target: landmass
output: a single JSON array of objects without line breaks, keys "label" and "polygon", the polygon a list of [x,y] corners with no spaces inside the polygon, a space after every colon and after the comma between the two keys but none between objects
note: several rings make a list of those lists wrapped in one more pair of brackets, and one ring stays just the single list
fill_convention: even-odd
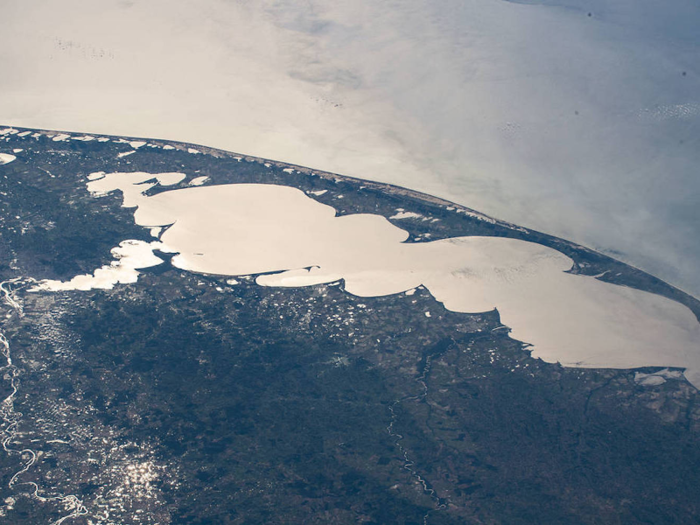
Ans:
[{"label": "landmass", "polygon": [[[510,337],[496,310],[473,314],[449,312],[423,287],[384,297],[356,297],[344,291],[342,282],[297,288],[259,287],[254,276],[230,277],[187,272],[167,263],[144,269],[136,282],[101,291],[29,292],[41,279],[67,280],[110,263],[113,248],[126,238],[152,243],[153,233],[137,225],[117,193],[97,199],[86,190],[87,175],[97,172],[187,172],[189,182],[278,184],[298,188],[343,214],[377,213],[400,225],[415,243],[461,236],[497,236],[526,240],[554,248],[574,260],[573,272],[664,296],[700,313],[698,300],[639,270],[575,244],[487,217],[473,210],[404,189],[194,145],[137,138],[109,137],[9,128],[0,147],[16,158],[0,167],[0,276],[4,299],[0,324],[7,361],[0,386],[3,453],[0,457],[0,512],[10,523],[28,523],[377,523],[691,523],[699,520],[700,410],[697,391],[677,369],[664,367],[619,370],[570,368],[531,357],[528,346]],[[157,253],[167,262],[173,254]]]}]

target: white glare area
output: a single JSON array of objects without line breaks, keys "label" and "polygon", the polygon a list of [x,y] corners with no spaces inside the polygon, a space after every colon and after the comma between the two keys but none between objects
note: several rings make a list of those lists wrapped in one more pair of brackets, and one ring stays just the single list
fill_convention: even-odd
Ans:
[{"label": "white glare area", "polygon": [[162,264],[163,260],[153,254],[154,250],[169,251],[162,243],[156,242],[147,243],[139,240],[126,240],[121,242],[119,246],[110,250],[115,258],[111,263],[98,269],[91,275],[79,275],[66,282],[51,280],[43,280],[29,291],[55,291],[105,289],[111,289],[117,284],[127,284],[136,282],[139,274],[138,270]]},{"label": "white glare area", "polygon": [[414,212],[410,212],[400,211],[399,212],[388,218],[393,219],[399,219],[419,218],[423,218],[423,216]]},{"label": "white glare area", "polygon": [[0,153],[0,165],[8,164],[9,163],[17,159],[15,155],[4,153]]},{"label": "white glare area", "polygon": [[634,378],[635,382],[643,386],[656,386],[665,383],[669,379],[678,379],[683,375],[680,371],[664,369],[653,373],[648,373],[636,372]]},{"label": "white glare area", "polygon": [[206,176],[201,176],[193,179],[189,182],[190,187],[191,186],[199,186],[203,184],[210,179]]},{"label": "white glare area", "polygon": [[379,215],[364,214],[337,216],[333,208],[315,201],[298,189],[278,185],[236,184],[178,189],[147,196],[144,192],[157,182],[173,184],[183,174],[113,173],[88,183],[88,189],[97,196],[119,189],[124,195],[124,206],[135,207],[135,223],[145,227],[169,226],[160,239],[176,255],[171,261],[176,267],[195,272],[236,277],[265,273],[256,278],[258,285],[282,287],[307,286],[344,280],[346,291],[362,298],[407,292],[423,284],[449,311],[468,313],[484,312],[498,308],[502,322],[511,328],[513,338],[534,345],[533,356],[572,367],[631,368],[646,366],[667,366],[687,369],[685,375],[696,387],[700,386],[700,324],[687,307],[660,296],[565,272],[572,267],[572,260],[559,252],[538,244],[513,239],[492,237],[459,237],[430,242],[406,243],[409,234]]},{"label": "white glare area", "polygon": [[[97,172],[88,176],[89,181],[88,189],[91,193],[97,196],[106,194],[115,190],[115,184],[117,184],[123,195],[123,207],[133,207],[137,206],[145,191],[157,185],[168,186],[177,184],[187,177],[184,173],[175,172],[163,173],[155,175],[143,172],[123,173],[118,172],[106,175],[102,172]],[[157,223],[152,226],[162,226]]]},{"label": "white glare area", "polygon": [[146,461],[138,464],[130,464],[123,469],[124,475],[124,484],[128,490],[134,490],[137,494],[141,494],[145,497],[153,497],[154,489],[152,483],[158,478],[158,474],[152,461]]}]

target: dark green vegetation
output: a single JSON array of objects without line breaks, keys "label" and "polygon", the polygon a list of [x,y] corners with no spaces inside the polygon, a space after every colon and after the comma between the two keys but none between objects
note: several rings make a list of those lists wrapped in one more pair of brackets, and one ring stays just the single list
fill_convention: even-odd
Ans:
[{"label": "dark green vegetation", "polygon": [[[361,299],[342,292],[342,285],[289,289],[260,288],[249,278],[230,286],[224,278],[191,274],[163,265],[145,272],[138,283],[109,291],[33,293],[17,289],[25,311],[22,316],[3,305],[0,329],[8,338],[22,380],[15,406],[24,415],[13,444],[42,453],[20,480],[37,482],[40,495],[76,494],[90,514],[63,523],[303,523],[450,524],[473,523],[697,523],[700,519],[700,407],[697,392],[682,379],[645,387],[634,383],[634,371],[566,369],[534,359],[500,324],[497,312],[469,315],[446,312],[425,290],[381,298]],[[8,144],[26,149],[16,161],[0,168],[0,281],[19,276],[64,278],[91,271],[111,260],[109,250],[125,238],[149,240],[148,232],[133,225],[132,211],[122,209],[117,195],[97,199],[86,194],[85,177],[93,171],[183,171],[190,178],[207,175],[215,182],[268,182],[328,192],[315,198],[346,213],[369,212],[392,216],[399,207],[440,221],[401,220],[415,242],[457,235],[505,235],[530,239],[559,248],[577,261],[577,270],[596,275],[607,270],[614,279],[684,300],[698,313],[697,302],[668,286],[622,264],[566,242],[446,210],[445,205],[397,189],[320,174],[285,173],[282,168],[245,160],[144,147],[122,160],[115,157],[130,145],[12,137]],[[13,524],[49,523],[67,514],[58,503],[24,496],[33,486],[7,483],[22,465],[18,453],[0,455],[0,502],[15,498],[5,517]]]}]

